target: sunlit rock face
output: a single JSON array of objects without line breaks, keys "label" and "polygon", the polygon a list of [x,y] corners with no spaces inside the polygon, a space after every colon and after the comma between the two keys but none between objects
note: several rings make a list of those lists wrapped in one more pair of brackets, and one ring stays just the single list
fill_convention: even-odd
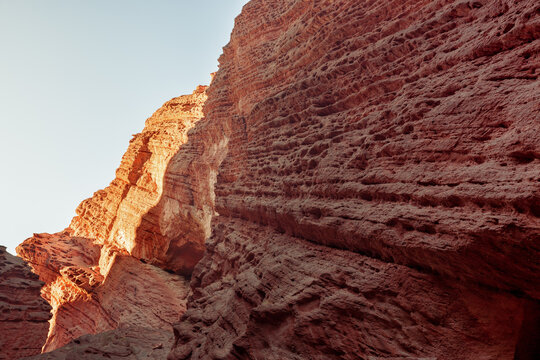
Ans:
[{"label": "sunlit rock face", "polygon": [[[206,254],[193,272],[188,310],[176,328],[176,340],[169,359],[377,359],[381,358],[494,359],[534,359],[538,351],[540,270],[538,244],[540,240],[540,86],[540,15],[537,1],[356,1],[253,0],[244,7],[220,62],[220,69],[208,91],[205,115],[186,144],[173,159],[165,180],[181,203],[166,200],[171,213],[193,221],[199,234],[211,207],[220,215],[212,217]],[[198,217],[179,209],[199,209]],[[208,182],[214,194],[205,192]]]},{"label": "sunlit rock face", "polygon": [[43,284],[24,262],[23,260],[7,253],[5,247],[0,246],[0,359],[10,360],[32,355],[39,354],[46,339],[49,326],[48,321],[51,317],[49,304],[40,297],[40,289]]},{"label": "sunlit rock face", "polygon": [[106,189],[96,192],[93,197],[82,202],[77,209],[77,215],[73,220],[70,227],[75,235],[93,239],[102,246],[101,255],[101,269],[108,267],[109,254],[121,251],[161,266],[188,273],[202,255],[203,247],[198,243],[193,245],[193,259],[188,259],[184,262],[166,256],[171,240],[166,233],[171,214],[162,212],[158,204],[164,191],[164,175],[170,165],[171,159],[188,139],[188,132],[203,115],[202,110],[206,97],[206,86],[201,86],[191,95],[178,97],[166,103],[147,120],[143,131],[133,136],[129,146],[116,173],[116,177]]},{"label": "sunlit rock face", "polygon": [[163,192],[163,178],[172,157],[187,140],[189,131],[202,116],[202,107],[206,99],[205,88],[201,86],[191,95],[178,97],[166,103],[147,120],[144,130],[134,136],[117,172],[116,177],[106,189],[96,192],[93,197],[82,202],[69,228],[57,234],[36,234],[17,248],[18,254],[26,260],[45,283],[41,294],[52,306],[53,315],[44,351],[54,350],[83,335],[111,330],[120,327],[139,326],[170,331],[173,324],[178,322],[186,307],[186,301],[189,291],[188,281],[180,273],[187,273],[202,256],[204,237],[191,246],[189,254],[180,259],[168,257],[167,252],[171,240],[163,229],[169,225],[165,221],[172,221],[170,214],[162,212],[158,205]]}]

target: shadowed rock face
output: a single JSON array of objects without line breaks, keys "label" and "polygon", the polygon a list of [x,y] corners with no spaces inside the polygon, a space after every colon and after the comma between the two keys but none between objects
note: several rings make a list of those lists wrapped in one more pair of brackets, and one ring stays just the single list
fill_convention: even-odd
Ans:
[{"label": "shadowed rock face", "polygon": [[184,256],[168,257],[167,252],[171,240],[162,229],[162,217],[170,216],[164,213],[150,214],[150,210],[157,206],[163,191],[163,177],[171,158],[187,140],[188,132],[202,116],[202,106],[206,100],[205,87],[201,86],[191,95],[178,97],[166,103],[149,118],[143,131],[133,137],[114,179],[108,187],[95,193],[93,197],[82,202],[69,228],[58,234],[36,234],[17,248],[18,254],[27,261],[46,284],[42,291],[43,296],[53,306],[53,316],[44,351],[51,351],[85,334],[92,334],[114,329],[118,327],[141,326],[154,329],[170,329],[173,324],[178,322],[185,309],[189,287],[185,277],[176,273],[187,273],[202,256],[204,238],[197,239],[196,243],[189,243],[191,251]]},{"label": "shadowed rock face", "polygon": [[17,359],[21,357],[39,354],[47,336],[49,326],[48,321],[51,317],[49,304],[40,297],[40,289],[43,284],[24,262],[23,260],[7,253],[5,247],[0,246],[0,359]]},{"label": "shadowed rock face", "polygon": [[[220,62],[220,69],[208,91],[205,115],[186,144],[173,159],[165,181],[179,175],[183,178],[175,193],[197,194],[197,184],[215,175],[213,206],[219,214],[211,219],[212,231],[205,256],[195,268],[188,310],[176,330],[176,342],[169,359],[357,359],[434,357],[438,359],[535,359],[537,348],[540,271],[538,244],[540,237],[540,80],[540,15],[537,1],[351,1],[253,0],[244,7]],[[212,156],[211,146],[222,149]],[[199,164],[195,174],[190,164]]]},{"label": "shadowed rock face", "polygon": [[74,359],[81,360],[109,359],[124,360],[161,359],[165,359],[171,345],[173,336],[170,331],[150,328],[138,327],[129,327],[127,328],[121,328],[94,335],[85,335],[72,341],[65,346],[59,349],[48,353],[33,357],[26,358],[25,360],[37,359],[46,360],[70,360]]},{"label": "shadowed rock face", "polygon": [[503,292],[493,291],[477,286],[456,282],[400,265],[384,262],[347,251],[332,249],[270,230],[242,220],[234,220],[217,226],[205,256],[197,267],[192,284],[194,294],[183,320],[176,328],[177,345],[170,358],[216,359],[220,358],[291,359],[372,359],[385,358],[408,359],[425,358],[448,359],[513,359],[523,322],[528,321],[526,307],[534,302]]}]

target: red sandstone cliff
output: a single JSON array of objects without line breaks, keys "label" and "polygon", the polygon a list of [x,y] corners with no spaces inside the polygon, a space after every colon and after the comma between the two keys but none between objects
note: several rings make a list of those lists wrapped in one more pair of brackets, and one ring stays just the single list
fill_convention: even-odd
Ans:
[{"label": "red sandstone cliff", "polygon": [[43,284],[24,262],[20,259],[7,253],[5,247],[0,246],[0,359],[5,360],[17,359],[21,357],[39,354],[46,338],[49,326],[48,321],[51,317],[50,307],[40,296],[40,289]]},{"label": "red sandstone cliff", "polygon": [[147,216],[149,209],[156,205],[162,194],[162,179],[170,159],[187,140],[187,133],[202,116],[202,106],[206,100],[205,87],[200,87],[191,95],[178,97],[166,103],[147,120],[144,130],[133,138],[117,172],[116,177],[106,189],[96,192],[93,197],[81,203],[77,210],[78,215],[64,232],[55,234],[36,234],[17,248],[18,254],[27,261],[46,284],[42,291],[43,297],[51,303],[53,316],[44,352],[53,350],[82,335],[133,326],[170,330],[172,324],[178,322],[184,311],[189,288],[188,282],[183,276],[165,271],[171,269],[181,271],[197,262],[202,255],[203,244],[194,245],[188,262],[167,258],[165,253],[171,239],[162,235],[159,218]]},{"label": "red sandstone cliff", "polygon": [[[176,328],[176,343],[169,359],[359,359],[432,357],[439,359],[532,359],[538,351],[540,268],[539,258],[540,224],[540,10],[537,1],[351,1],[252,0],[237,19],[231,40],[220,60],[220,68],[209,90],[204,119],[198,124],[188,144],[174,157],[179,160],[171,172],[182,175],[182,186],[174,191],[200,194],[190,180],[189,164],[202,163],[197,174],[215,174],[215,215],[205,256],[195,268],[188,310]],[[220,147],[219,156],[200,158],[209,144]]]},{"label": "red sandstone cliff", "polygon": [[[122,309],[129,309],[125,325],[149,321],[155,309],[181,315],[187,290],[177,274],[192,274],[187,309],[181,320],[157,321],[152,329],[175,321],[175,341],[168,359],[396,359],[419,358],[456,359],[534,359],[538,355],[540,312],[540,265],[539,260],[540,212],[540,10],[535,1],[486,0],[474,1],[254,0],[244,7],[220,62],[220,69],[210,87],[202,121],[202,92],[194,114],[171,114],[172,123],[186,115],[193,120],[191,132],[164,133],[158,120],[153,135],[135,137],[111,186],[82,204],[67,233],[34,237],[18,249],[47,283],[44,293],[56,309],[47,349],[53,349],[79,335],[121,327]],[[147,140],[165,134],[168,141],[182,140],[160,152],[163,139]],[[148,275],[164,280],[149,289]],[[152,294],[129,292],[131,284]],[[151,297],[167,293],[168,304]],[[81,314],[92,313],[92,322]]]}]

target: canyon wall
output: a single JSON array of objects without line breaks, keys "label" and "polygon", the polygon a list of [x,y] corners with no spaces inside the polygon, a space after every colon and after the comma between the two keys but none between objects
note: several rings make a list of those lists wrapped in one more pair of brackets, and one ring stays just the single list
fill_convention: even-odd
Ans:
[{"label": "canyon wall", "polygon": [[154,329],[156,334],[164,333],[161,329],[170,331],[172,324],[177,323],[185,310],[189,288],[188,281],[181,273],[200,259],[204,248],[202,244],[193,244],[189,262],[166,258],[166,252],[170,239],[163,235],[159,218],[148,216],[149,211],[158,203],[163,191],[163,176],[171,158],[187,140],[188,132],[202,116],[202,106],[206,100],[205,87],[200,86],[190,95],[178,97],[167,102],[147,120],[143,131],[133,137],[116,173],[116,177],[107,188],[96,192],[93,197],[82,202],[77,209],[77,215],[67,229],[57,234],[35,234],[17,248],[18,254],[30,264],[33,269],[46,284],[42,290],[42,295],[52,306],[53,315],[44,351],[54,350],[83,335],[136,326]]},{"label": "canyon wall", "polygon": [[[212,228],[205,255],[194,270],[187,312],[175,329],[176,341],[169,359],[371,359],[384,358],[491,359],[526,359],[538,356],[540,267],[538,244],[540,240],[540,9],[536,1],[451,1],[253,0],[244,7],[224,52],[205,107],[205,119],[198,124],[189,142],[174,158],[165,182],[182,176],[174,191],[196,194],[201,174],[215,176]],[[228,153],[225,157],[203,155],[210,145]],[[194,177],[189,176],[193,162],[200,167]]]},{"label": "canyon wall", "polygon": [[49,326],[50,312],[50,306],[40,296],[40,289],[43,284],[24,262],[23,260],[8,253],[5,247],[0,246],[0,360],[6,360],[17,359],[21,357],[39,354],[46,339]]},{"label": "canyon wall", "polygon": [[[166,330],[175,322],[171,359],[535,359],[539,353],[540,315],[540,131],[540,9],[535,1],[489,0],[378,1],[362,0],[253,0],[245,6],[220,59],[220,68],[208,89],[200,88],[191,96],[173,99],[148,120],[144,132],[135,136],[111,185],[80,205],[70,227],[57,235],[37,234],[17,249],[47,284],[42,292],[53,306],[53,319],[45,350],[52,350],[84,334],[120,329],[76,342],[103,344],[134,325]],[[60,358],[81,351],[74,342],[57,353]]]}]

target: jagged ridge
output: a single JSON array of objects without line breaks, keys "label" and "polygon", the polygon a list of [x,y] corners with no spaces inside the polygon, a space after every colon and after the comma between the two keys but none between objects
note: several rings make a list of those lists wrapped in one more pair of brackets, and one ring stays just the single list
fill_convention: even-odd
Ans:
[{"label": "jagged ridge", "polygon": [[53,307],[53,316],[44,351],[54,350],[85,334],[93,334],[113,329],[134,326],[156,329],[155,334],[164,333],[159,329],[168,329],[179,320],[185,310],[189,288],[186,278],[176,273],[188,273],[195,263],[201,258],[204,247],[201,243],[194,244],[188,256],[171,258],[167,253],[171,239],[164,235],[159,217],[152,216],[149,211],[158,204],[163,191],[163,176],[171,158],[187,140],[189,131],[202,116],[202,106],[206,100],[205,87],[200,85],[192,95],[178,97],[167,102],[147,120],[143,131],[133,137],[114,179],[107,188],[96,192],[93,197],[82,202],[77,209],[77,215],[65,231],[55,234],[36,234],[17,248],[18,254],[27,261],[46,284],[41,293]]}]

